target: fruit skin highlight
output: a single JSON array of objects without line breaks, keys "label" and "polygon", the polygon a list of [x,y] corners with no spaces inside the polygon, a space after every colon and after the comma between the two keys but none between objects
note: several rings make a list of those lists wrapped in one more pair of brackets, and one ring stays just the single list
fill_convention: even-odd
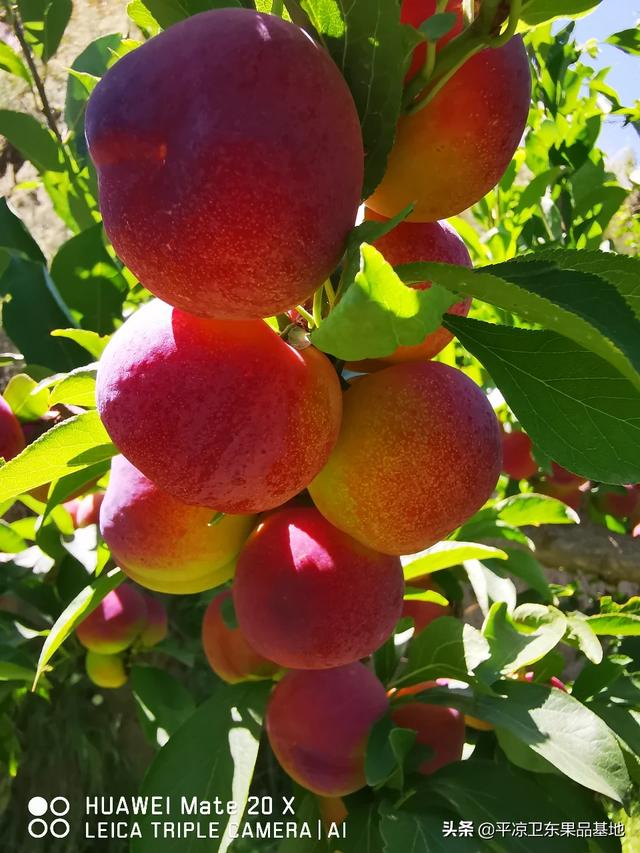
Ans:
[{"label": "fruit skin highlight", "polygon": [[[458,214],[478,201],[499,182],[510,162],[524,132],[531,98],[531,77],[527,54],[521,36],[516,36],[502,47],[485,49],[471,57],[420,112],[400,118],[385,177],[367,202],[367,206],[384,216],[392,217],[414,201],[416,206],[408,218],[415,222],[432,222]],[[435,0],[412,4],[411,16],[404,18],[416,27],[435,13]],[[462,29],[461,0],[448,3],[447,9],[459,13],[458,25],[446,37],[450,38]]]},{"label": "fruit skin highlight", "polygon": [[291,508],[269,515],[250,537],[238,560],[233,592],[238,622],[249,642],[260,654],[284,667],[298,669],[321,669],[351,663],[370,654],[388,639],[401,613],[404,582],[399,559],[377,553],[365,547],[332,525],[314,508]]},{"label": "fruit skin highlight", "polygon": [[105,655],[114,655],[130,647],[143,629],[146,622],[147,614],[145,602],[140,592],[129,584],[124,584],[109,592],[96,608],[76,627],[76,634],[81,644],[89,650]]},{"label": "fruit skin highlight", "polygon": [[484,393],[462,372],[437,362],[410,362],[356,379],[344,396],[343,422],[339,440],[325,467],[308,487],[315,504],[328,520],[370,548],[389,554],[404,555],[418,552],[441,540],[480,509],[492,493],[501,469],[501,442],[498,422]]},{"label": "fruit skin highlight", "polygon": [[149,290],[166,301],[194,314],[225,319],[256,319],[276,314],[305,301],[338,264],[356,217],[363,182],[364,154],[358,115],[349,88],[328,53],[297,26],[270,15],[244,9],[220,9],[189,17],[122,58],[107,72],[92,93],[86,112],[86,132],[90,154],[98,170],[101,210],[107,232],[119,256]]},{"label": "fruit skin highlight", "polygon": [[[392,708],[391,717],[394,723],[401,728],[412,729],[417,732],[416,743],[432,748],[434,754],[419,765],[418,772],[424,775],[430,775],[443,766],[461,759],[465,740],[465,719],[463,714],[456,709],[422,702],[410,702]],[[431,687],[447,686],[447,679],[437,679],[399,690],[393,697],[398,698],[419,693]]]},{"label": "fruit skin highlight", "polygon": [[26,443],[24,434],[20,423],[16,417],[8,403],[0,395],[0,455],[6,462],[18,455],[24,448]]},{"label": "fruit skin highlight", "polygon": [[128,678],[122,659],[118,654],[103,654],[93,651],[88,651],[85,664],[88,677],[95,685],[104,688],[118,688],[123,686],[127,682]]},{"label": "fruit skin highlight", "polygon": [[231,590],[225,590],[214,597],[206,610],[202,627],[202,644],[211,669],[223,680],[231,684],[249,680],[258,680],[271,678],[280,671],[280,667],[256,652],[251,646],[240,628],[230,628],[225,624],[221,608],[224,602],[231,597]]},{"label": "fruit skin highlight", "polygon": [[180,501],[230,514],[247,514],[277,507],[304,489],[324,464],[337,438],[341,416],[341,392],[338,377],[326,356],[311,346],[299,351],[288,344],[262,321],[217,321],[194,317],[156,300],[136,312],[113,336],[99,363],[96,392],[98,409],[107,431],[119,450],[146,476]]},{"label": "fruit skin highlight", "polygon": [[[472,268],[472,261],[466,246],[453,227],[446,221],[425,223],[403,222],[374,242],[374,247],[380,251],[393,267],[421,261],[453,264]],[[425,338],[421,343],[414,346],[399,346],[395,352],[383,358],[363,360],[349,364],[351,370],[369,372],[402,362],[431,359],[445,348],[453,338],[453,334],[441,326]],[[472,299],[465,299],[449,308],[447,313],[462,316],[468,316]],[[365,220],[384,222],[386,218],[365,208]],[[431,288],[432,282],[411,284],[414,289],[424,290]]]},{"label": "fruit skin highlight", "polygon": [[122,456],[113,458],[110,480],[101,509],[100,520],[101,533],[115,560],[125,573],[143,587],[160,592],[178,594],[201,592],[225,582],[233,573],[233,562],[254,525],[253,516],[225,516],[216,524],[209,526],[213,516],[211,509],[183,504],[161,489],[142,474]]},{"label": "fruit skin highlight", "polygon": [[319,671],[290,671],[274,689],[266,712],[266,728],[270,744],[281,766],[298,783],[314,793],[328,797],[343,796],[362,788],[366,784],[364,766],[367,739],[373,725],[387,710],[388,702],[384,687],[372,672],[359,662],[348,666]]}]

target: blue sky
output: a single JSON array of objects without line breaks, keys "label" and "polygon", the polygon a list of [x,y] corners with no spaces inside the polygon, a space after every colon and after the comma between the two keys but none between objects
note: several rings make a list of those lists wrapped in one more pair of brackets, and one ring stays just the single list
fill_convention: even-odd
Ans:
[{"label": "blue sky", "polygon": [[[635,26],[640,18],[640,0],[603,0],[600,6],[588,16],[576,22],[576,37],[581,42],[594,38],[602,41],[615,32]],[[632,57],[609,45],[602,45],[600,57],[594,64],[597,68],[612,67],[608,81],[620,94],[622,103],[629,106],[640,97],[640,57]],[[610,154],[614,154],[622,148],[631,147],[636,153],[636,157],[640,161],[640,138],[632,127],[623,128],[621,119],[610,118],[605,123],[600,142],[602,148]]]}]

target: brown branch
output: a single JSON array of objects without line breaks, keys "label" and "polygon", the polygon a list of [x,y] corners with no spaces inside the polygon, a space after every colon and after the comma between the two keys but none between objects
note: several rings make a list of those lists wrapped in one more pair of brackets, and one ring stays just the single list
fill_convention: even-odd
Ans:
[{"label": "brown branch", "polygon": [[640,583],[640,538],[614,533],[604,527],[583,522],[581,525],[545,525],[540,527],[524,528],[523,532],[534,542],[538,560],[547,568],[562,569],[570,573],[582,573],[598,577],[604,580],[616,583],[622,581]]},{"label": "brown branch", "polygon": [[[613,533],[604,527],[583,521],[581,525],[545,525],[538,527],[526,527],[521,529],[534,544],[536,557],[545,568],[561,570],[570,573],[581,573],[614,583],[626,581],[640,585],[640,538]],[[496,538],[483,540],[496,547],[525,548],[521,544]]]}]

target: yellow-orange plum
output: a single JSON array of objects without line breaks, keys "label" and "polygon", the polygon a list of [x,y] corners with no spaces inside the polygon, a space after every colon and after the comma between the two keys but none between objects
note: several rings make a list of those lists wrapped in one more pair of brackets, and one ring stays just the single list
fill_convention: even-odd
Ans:
[{"label": "yellow-orange plum", "polygon": [[490,496],[499,476],[501,464],[501,445],[498,421],[482,390],[462,372],[438,362],[413,362],[394,366],[356,379],[344,395],[343,421],[339,440],[325,467],[308,487],[315,504],[328,520],[362,543],[385,554],[413,554],[437,543],[476,512]]},{"label": "yellow-orange plum", "polygon": [[231,684],[249,680],[269,679],[281,669],[278,665],[259,654],[252,648],[240,627],[231,628],[225,623],[221,609],[225,601],[231,598],[231,590],[225,590],[215,596],[206,610],[202,627],[202,642],[206,657],[213,671],[223,680]]},{"label": "yellow-orange plum", "polygon": [[210,526],[214,514],[207,508],[183,504],[161,489],[143,475],[122,456],[116,456],[112,463],[110,480],[100,512],[100,526],[103,537],[116,561],[127,575],[142,587],[164,593],[194,593],[215,587],[229,579],[233,572],[233,561],[250,532],[254,522],[253,516],[225,516],[216,524]]},{"label": "yellow-orange plum", "polygon": [[116,654],[103,654],[93,651],[88,651],[85,664],[88,677],[94,684],[102,688],[118,688],[122,686],[127,682],[128,678],[121,656]]}]

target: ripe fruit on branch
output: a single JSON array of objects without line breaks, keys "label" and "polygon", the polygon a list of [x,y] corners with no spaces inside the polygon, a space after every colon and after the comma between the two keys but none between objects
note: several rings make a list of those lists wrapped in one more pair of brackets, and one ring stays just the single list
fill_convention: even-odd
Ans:
[{"label": "ripe fruit on branch", "polygon": [[8,461],[20,453],[25,446],[25,437],[20,423],[16,417],[8,403],[0,396],[0,456],[6,461]]},{"label": "ripe fruit on branch", "polygon": [[97,492],[67,501],[64,505],[71,516],[75,530],[87,527],[93,524],[98,524],[99,520],[100,509],[104,496],[104,492]]},{"label": "ripe fruit on branch", "polygon": [[338,442],[325,467],[308,488],[317,507],[331,522],[367,546],[388,554],[411,554],[435,544],[475,513],[490,498],[501,468],[501,446],[498,422],[482,390],[460,371],[437,362],[410,362],[356,379],[344,396],[343,422]]},{"label": "ripe fruit on branch", "polygon": [[159,599],[146,593],[143,593],[147,614],[146,623],[142,631],[139,636],[138,641],[142,648],[150,648],[156,645],[166,638],[168,634],[168,617],[166,609]]},{"label": "ripe fruit on branch", "polygon": [[100,521],[101,533],[115,560],[126,574],[143,587],[164,593],[196,593],[216,586],[227,580],[233,574],[233,561],[253,526],[253,516],[225,516],[217,524],[209,526],[213,516],[211,509],[183,504],[161,489],[143,475],[121,455],[113,459],[110,479],[101,510]]},{"label": "ripe fruit on branch", "polygon": [[532,441],[524,431],[514,430],[508,433],[502,430],[502,444],[503,460],[502,471],[511,478],[518,480],[531,478],[537,471],[539,467],[532,455]]},{"label": "ripe fruit on branch", "polygon": [[145,602],[140,592],[130,585],[124,584],[108,593],[98,606],[76,627],[76,634],[81,644],[89,650],[105,655],[113,655],[123,651],[133,644],[145,625],[147,614]]},{"label": "ripe fruit on branch", "polygon": [[626,485],[624,486],[607,488],[606,486],[601,486],[598,491],[596,502],[597,507],[602,512],[620,519],[625,518],[633,517],[640,507],[640,488],[636,485]]},{"label": "ripe fruit on branch", "polygon": [[338,436],[341,413],[340,383],[328,358],[312,347],[299,351],[286,343],[262,321],[217,321],[195,317],[156,300],[135,313],[113,336],[99,363],[96,393],[99,413],[115,445],[141,472],[179,500],[231,514],[256,512],[277,507],[305,488],[325,462]]},{"label": "ripe fruit on branch", "polygon": [[[383,180],[366,205],[384,216],[392,217],[413,201],[416,206],[408,219],[418,222],[431,222],[458,214],[479,200],[500,181],[517,147],[525,127],[531,94],[531,80],[527,54],[521,36],[516,36],[502,47],[485,49],[471,57],[422,109],[399,120],[395,142]],[[424,0],[407,8],[406,20],[416,26],[435,13],[436,0]],[[458,12],[458,23],[447,39],[462,29],[461,0],[454,0],[447,5],[448,10]]]},{"label": "ripe fruit on branch", "polygon": [[233,592],[238,622],[251,645],[264,656],[285,667],[297,669],[320,669],[348,664],[370,654],[388,638],[401,614],[403,590],[403,575],[399,559],[380,554],[365,547],[332,525],[314,508],[291,507],[267,516],[249,539],[239,556]]},{"label": "ripe fruit on branch", "polygon": [[588,481],[578,475],[573,474],[556,463],[552,461],[552,466],[553,474],[545,479],[539,488],[540,492],[555,498],[563,502],[568,506],[576,511],[580,509],[582,502],[584,490],[587,486]]},{"label": "ripe fruit on branch", "polygon": [[230,628],[225,623],[221,607],[231,596],[231,590],[225,590],[214,597],[206,610],[202,627],[202,643],[208,661],[213,671],[223,680],[231,684],[249,680],[270,679],[281,669],[278,665],[259,654],[254,650],[240,628]]},{"label": "ripe fruit on branch", "polygon": [[367,740],[372,726],[387,711],[388,703],[384,687],[372,672],[359,662],[348,666],[319,671],[293,671],[287,674],[273,691],[266,713],[266,728],[271,747],[283,769],[303,787],[323,796],[344,796],[365,786],[364,760]]},{"label": "ripe fruit on branch", "polygon": [[103,688],[118,688],[124,685],[128,679],[121,656],[116,654],[103,654],[93,651],[88,651],[85,662],[87,675],[92,682],[96,685]]},{"label": "ripe fruit on branch", "polygon": [[278,313],[304,301],[325,279],[338,263],[355,219],[362,187],[364,156],[359,120],[350,91],[329,54],[298,27],[276,17],[242,9],[221,9],[188,18],[117,61],[94,90],[87,108],[86,127],[89,151],[99,173],[100,203],[105,227],[118,254],[148,289],[171,304],[199,315],[231,319],[255,319]]},{"label": "ripe fruit on branch", "polygon": [[[414,223],[410,222],[403,222],[387,234],[375,241],[374,245],[392,266],[422,261],[453,264],[468,267],[472,266],[470,255],[464,243],[452,226],[445,222]],[[453,339],[453,335],[443,326],[426,337],[422,343],[414,346],[400,346],[394,353],[381,359],[361,361],[349,366],[355,371],[367,371],[376,370],[389,365],[409,361],[426,360],[435,356]],[[464,316],[468,314],[471,304],[471,299],[466,299],[450,307],[449,313]],[[366,220],[385,221],[386,218],[366,209]],[[416,289],[422,290],[431,287],[431,282],[411,285]]]},{"label": "ripe fruit on branch", "polygon": [[[431,705],[425,702],[411,702],[392,708],[391,716],[394,723],[401,728],[414,729],[417,733],[416,742],[433,750],[433,755],[421,763],[417,771],[424,775],[430,775],[443,766],[461,759],[465,740],[465,720],[463,714],[456,709],[437,705]],[[394,695],[395,699],[419,693],[431,687],[446,686],[446,679],[439,679],[399,690]]]}]

